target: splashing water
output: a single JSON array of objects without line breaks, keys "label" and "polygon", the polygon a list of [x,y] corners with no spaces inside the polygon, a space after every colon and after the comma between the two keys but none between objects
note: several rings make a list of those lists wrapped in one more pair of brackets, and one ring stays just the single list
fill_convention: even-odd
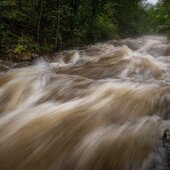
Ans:
[{"label": "splashing water", "polygon": [[0,76],[0,165],[0,169],[5,170],[40,170],[38,169],[57,170],[163,170],[169,166],[169,159],[166,148],[163,145],[162,138],[166,129],[170,129],[170,46],[165,37],[157,36],[145,36],[135,39],[127,39],[100,43],[77,50],[65,51],[54,55],[49,63],[41,61],[31,66],[16,69],[12,69]]}]

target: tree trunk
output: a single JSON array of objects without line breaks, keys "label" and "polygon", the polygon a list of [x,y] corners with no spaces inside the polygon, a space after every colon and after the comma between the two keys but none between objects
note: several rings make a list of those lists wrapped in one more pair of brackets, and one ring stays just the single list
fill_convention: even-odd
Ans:
[{"label": "tree trunk", "polygon": [[[62,46],[62,36],[60,32],[60,17],[61,17],[59,12],[57,20],[57,31],[55,41],[55,50],[57,51],[61,50]],[[60,9],[60,4],[58,8]]]},{"label": "tree trunk", "polygon": [[71,37],[75,36],[74,35],[75,21],[75,17],[78,10],[79,5],[80,1],[81,0],[71,0],[71,14],[70,23],[70,27]]},{"label": "tree trunk", "polygon": [[40,39],[40,35],[41,23],[42,19],[43,7],[44,0],[41,0],[40,7],[39,18],[37,28],[37,40],[39,43]]},{"label": "tree trunk", "polygon": [[94,30],[93,26],[94,28],[94,21],[96,14],[97,8],[99,4],[99,0],[92,0],[92,2],[91,3],[93,4],[91,4],[92,8],[90,20],[90,32],[89,30],[90,36],[92,41],[94,41],[93,30]]}]

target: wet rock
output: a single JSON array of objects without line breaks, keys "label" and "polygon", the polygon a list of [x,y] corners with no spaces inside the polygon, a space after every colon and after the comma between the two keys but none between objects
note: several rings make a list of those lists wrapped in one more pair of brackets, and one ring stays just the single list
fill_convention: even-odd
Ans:
[{"label": "wet rock", "polygon": [[3,71],[8,71],[9,69],[9,67],[4,65],[0,64],[0,72]]},{"label": "wet rock", "polygon": [[28,66],[32,64],[32,62],[19,62],[17,63],[13,63],[11,66],[11,68],[19,68]]},{"label": "wet rock", "polygon": [[170,56],[170,43],[166,49],[165,54],[165,56]]},{"label": "wet rock", "polygon": [[15,55],[10,56],[10,60],[12,60],[14,62],[31,62],[39,57],[39,55],[37,54],[31,53],[33,54],[25,54],[19,55],[13,54]]}]

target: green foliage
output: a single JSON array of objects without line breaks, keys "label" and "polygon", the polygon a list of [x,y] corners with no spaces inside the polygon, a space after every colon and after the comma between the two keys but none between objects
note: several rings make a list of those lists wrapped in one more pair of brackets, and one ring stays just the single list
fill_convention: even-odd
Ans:
[{"label": "green foliage", "polygon": [[98,17],[97,15],[94,25],[94,32],[93,32],[95,36],[95,39],[100,39],[102,40],[114,38],[119,36],[118,35],[117,27],[107,16],[103,15],[99,15]]},{"label": "green foliage", "polygon": [[26,51],[25,46],[19,44],[17,45],[16,46],[14,50],[14,53],[22,54],[23,53]]},{"label": "green foliage", "polygon": [[31,37],[27,37],[23,35],[24,36],[19,37],[16,45],[13,51],[16,53],[21,54],[27,52],[34,52],[38,53],[39,52],[39,48],[40,48],[37,42],[36,44],[32,39]]},{"label": "green foliage", "polygon": [[155,6],[150,5],[150,6],[147,11],[148,16],[147,17],[149,24],[148,24],[150,27],[150,31],[152,32],[161,33],[165,33],[169,34],[170,32],[170,14],[169,16],[170,8],[170,2],[165,0],[161,0],[163,1],[159,1],[159,3]]},{"label": "green foliage", "polygon": [[1,56],[9,55],[11,52],[21,56],[30,53],[47,53],[51,52],[72,46],[76,46],[80,44],[110,39],[120,37],[125,37],[139,35],[152,32],[164,33],[168,33],[170,29],[170,17],[169,13],[170,9],[170,5],[169,0],[163,0],[156,6],[146,4],[144,0],[49,0],[31,0],[27,1],[19,0],[2,0],[0,3],[0,44]]},{"label": "green foliage", "polygon": [[39,53],[40,48],[38,44],[38,43],[33,42],[33,40],[29,37],[27,37],[23,35],[20,37],[18,37],[18,39],[16,43],[16,45],[12,46],[9,50],[8,54],[10,59],[12,60],[19,61],[23,60],[27,60],[31,59],[32,54],[37,53]]}]

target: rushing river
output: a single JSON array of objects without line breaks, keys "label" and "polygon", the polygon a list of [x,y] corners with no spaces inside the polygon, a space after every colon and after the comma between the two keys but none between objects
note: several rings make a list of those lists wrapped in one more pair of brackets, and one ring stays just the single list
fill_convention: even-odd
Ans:
[{"label": "rushing river", "polygon": [[164,170],[170,168],[170,135],[168,130],[170,130],[170,46],[166,38],[162,36],[145,36],[135,39],[131,39],[115,40],[103,43],[100,43],[75,50],[66,51],[53,55],[50,62],[41,60],[30,66],[14,69],[1,73],[0,80],[0,169],[3,170]]}]

